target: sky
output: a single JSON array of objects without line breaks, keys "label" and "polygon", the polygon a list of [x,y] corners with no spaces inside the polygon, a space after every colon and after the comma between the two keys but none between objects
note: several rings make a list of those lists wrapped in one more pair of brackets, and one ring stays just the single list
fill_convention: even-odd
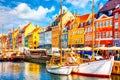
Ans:
[{"label": "sky", "polygon": [[[60,7],[60,0],[0,0],[0,34],[2,31],[2,26],[4,26],[4,33],[8,34],[8,29],[13,29],[14,26],[14,29],[17,29],[18,25],[21,29],[22,28],[30,22],[31,22],[35,25],[38,25],[42,27],[48,27],[46,26],[50,25],[57,15],[59,15]],[[68,10],[72,12],[72,13],[76,12],[74,13],[78,14],[82,15],[87,14],[92,12],[91,7],[92,9],[92,0],[63,0],[62,5],[62,6],[65,11],[69,11]],[[95,13],[99,12],[98,11],[98,5],[99,3],[101,8],[108,0],[94,0],[95,2]]]}]

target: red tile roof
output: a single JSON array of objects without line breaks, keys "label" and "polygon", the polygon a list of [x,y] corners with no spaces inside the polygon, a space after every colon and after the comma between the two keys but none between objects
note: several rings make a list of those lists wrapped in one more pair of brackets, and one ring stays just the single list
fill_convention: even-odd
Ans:
[{"label": "red tile roof", "polygon": [[120,0],[110,0],[98,11],[100,12],[107,11],[115,8],[120,2]]},{"label": "red tile roof", "polygon": [[88,19],[90,15],[91,14],[86,14],[81,16],[80,17],[80,22],[86,22]]}]

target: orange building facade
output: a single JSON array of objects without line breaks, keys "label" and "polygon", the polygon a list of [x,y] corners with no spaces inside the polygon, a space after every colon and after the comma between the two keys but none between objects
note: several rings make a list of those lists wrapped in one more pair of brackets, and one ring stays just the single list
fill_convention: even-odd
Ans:
[{"label": "orange building facade", "polygon": [[114,22],[112,21],[113,19],[112,15],[111,17],[108,17],[108,16],[104,14],[102,15],[97,19],[96,18],[95,27],[96,25],[95,35],[96,41],[95,42],[96,46],[104,46],[108,47],[114,45],[112,44],[113,42],[112,34],[114,34],[112,32],[113,28],[112,30],[113,26],[112,23]]},{"label": "orange building facade", "polygon": [[60,31],[58,26],[54,26],[53,28],[52,26],[52,48],[59,48],[59,37]]},{"label": "orange building facade", "polygon": [[[60,46],[60,40],[59,42],[60,38],[60,19],[62,16],[62,45],[64,42],[68,43],[66,42],[68,41],[63,41],[67,39],[63,39],[64,35],[66,35],[66,31],[64,34],[64,30],[67,26],[67,23],[70,21],[74,20],[74,18],[73,14],[69,11],[68,11],[66,12],[65,12],[61,15],[60,15],[57,17],[56,18],[53,22],[51,27],[52,29],[52,48],[59,48]],[[66,45],[67,45],[68,44],[66,44]]]}]

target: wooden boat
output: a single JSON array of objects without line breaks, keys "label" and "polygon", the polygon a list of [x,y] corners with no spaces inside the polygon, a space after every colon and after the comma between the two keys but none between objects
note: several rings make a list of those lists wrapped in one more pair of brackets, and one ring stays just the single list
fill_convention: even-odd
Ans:
[{"label": "wooden boat", "polygon": [[[70,66],[66,66],[64,62],[63,64],[62,51],[62,39],[61,41],[62,37],[62,16],[61,16],[60,20],[60,35],[59,40],[60,38],[59,42],[60,40],[60,59],[59,57],[60,64],[58,61],[56,65],[55,61],[57,58],[56,59],[54,55],[50,60],[51,61],[47,61],[46,64],[46,68],[49,73],[58,74],[65,75],[69,75],[71,73],[72,69],[72,67]],[[60,6],[61,8],[60,15],[63,15],[62,14],[62,0],[61,1],[61,5]]]}]

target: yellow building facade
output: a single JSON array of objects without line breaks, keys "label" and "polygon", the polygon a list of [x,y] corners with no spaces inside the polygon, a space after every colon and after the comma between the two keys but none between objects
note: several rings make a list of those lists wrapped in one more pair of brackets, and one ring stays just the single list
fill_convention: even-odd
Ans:
[{"label": "yellow building facade", "polygon": [[22,46],[27,47],[28,47],[28,41],[27,36],[36,28],[33,23],[30,22],[30,23],[23,27],[22,32],[23,30],[22,42]]},{"label": "yellow building facade", "polygon": [[82,27],[80,27],[80,16],[78,15],[73,15],[75,16],[75,20],[74,21],[71,25],[71,29],[68,30],[68,43],[69,47],[73,47],[73,46],[77,47],[79,45],[83,45],[84,43],[84,28]]},{"label": "yellow building facade", "polygon": [[18,47],[17,42],[17,37],[20,30],[20,27],[18,27],[18,30],[17,28],[14,32],[13,30],[12,37],[12,48],[13,50]]},{"label": "yellow building facade", "polygon": [[39,41],[40,39],[39,34],[42,29],[43,31],[43,28],[37,27],[33,30],[33,31],[26,36],[26,37],[28,40],[28,47],[32,49],[37,48],[39,45]]},{"label": "yellow building facade", "polygon": [[30,22],[30,23],[23,28],[25,32],[24,33],[24,37],[25,37],[30,33],[36,28],[33,23]]}]

